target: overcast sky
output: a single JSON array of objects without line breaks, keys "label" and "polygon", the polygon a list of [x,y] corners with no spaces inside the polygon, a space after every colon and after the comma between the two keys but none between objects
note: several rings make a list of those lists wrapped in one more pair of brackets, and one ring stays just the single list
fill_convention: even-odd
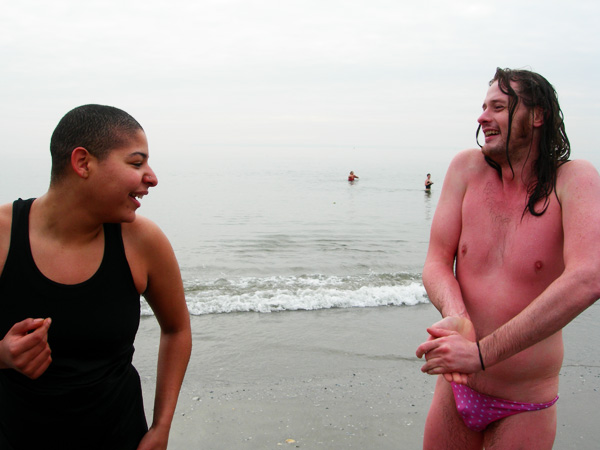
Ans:
[{"label": "overcast sky", "polygon": [[86,103],[110,104],[126,110],[139,120],[149,135],[151,151],[172,155],[216,151],[229,148],[272,149],[288,152],[334,148],[412,148],[426,152],[441,148],[458,149],[474,146],[476,122],[488,84],[497,67],[530,68],[547,77],[559,93],[574,156],[583,158],[598,151],[594,134],[600,123],[599,65],[600,61],[600,2],[583,0],[560,1],[412,0],[99,0],[22,0],[4,3],[0,17],[0,111],[3,129],[0,156],[47,154],[49,137],[58,120],[71,108]]}]

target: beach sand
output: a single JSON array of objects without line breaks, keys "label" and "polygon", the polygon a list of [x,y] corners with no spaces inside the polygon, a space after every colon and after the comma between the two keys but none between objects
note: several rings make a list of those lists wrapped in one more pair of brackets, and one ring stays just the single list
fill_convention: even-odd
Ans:
[{"label": "beach sand", "polygon": [[[420,373],[421,361],[414,356],[415,349],[427,336],[424,328],[438,320],[438,313],[430,304],[408,307],[383,307],[281,312],[268,314],[250,313],[218,314],[192,317],[193,351],[172,426],[169,450],[256,449],[302,448],[307,449],[421,449],[424,425],[436,378]],[[600,403],[600,357],[598,321],[600,317],[600,306],[594,305],[565,329],[565,361],[561,372],[556,449],[593,449],[600,438],[597,408]],[[141,375],[148,420],[150,424],[154,396],[156,357],[158,346],[158,325],[153,317],[143,317],[137,339],[134,363]]]}]

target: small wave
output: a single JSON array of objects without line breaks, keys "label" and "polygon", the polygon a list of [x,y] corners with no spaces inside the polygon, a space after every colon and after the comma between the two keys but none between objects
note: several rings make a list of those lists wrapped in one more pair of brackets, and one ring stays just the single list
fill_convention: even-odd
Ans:
[{"label": "small wave", "polygon": [[[341,308],[414,305],[428,302],[427,295],[419,277],[409,274],[376,274],[345,276],[328,276],[316,274],[314,275],[258,277],[222,278],[210,281],[190,280],[184,282],[186,301],[191,315],[198,315],[237,312],[258,312],[265,313],[278,311],[311,310]],[[142,300],[142,315],[152,315],[148,305]]]}]

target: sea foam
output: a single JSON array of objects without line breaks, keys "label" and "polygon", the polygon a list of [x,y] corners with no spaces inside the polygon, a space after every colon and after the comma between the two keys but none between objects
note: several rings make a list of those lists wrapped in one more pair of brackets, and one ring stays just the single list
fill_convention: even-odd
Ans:
[{"label": "sea foam", "polygon": [[[190,314],[196,315],[237,312],[255,312],[266,313],[278,311],[311,310],[334,308],[342,308],[414,305],[428,302],[426,292],[419,278],[409,274],[376,274],[345,276],[318,275],[257,277],[221,278],[209,281],[191,280],[184,283],[186,300]],[[146,315],[153,314],[147,304],[142,300],[142,314]]]}]

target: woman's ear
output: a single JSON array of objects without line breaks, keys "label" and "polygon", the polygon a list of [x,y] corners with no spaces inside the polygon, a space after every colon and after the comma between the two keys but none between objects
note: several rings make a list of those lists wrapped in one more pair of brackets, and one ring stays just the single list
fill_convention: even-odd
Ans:
[{"label": "woman's ear", "polygon": [[89,165],[91,161],[92,157],[90,153],[86,149],[82,147],[77,147],[72,151],[71,156],[71,166],[75,173],[80,177],[86,179],[88,178],[90,169]]}]

